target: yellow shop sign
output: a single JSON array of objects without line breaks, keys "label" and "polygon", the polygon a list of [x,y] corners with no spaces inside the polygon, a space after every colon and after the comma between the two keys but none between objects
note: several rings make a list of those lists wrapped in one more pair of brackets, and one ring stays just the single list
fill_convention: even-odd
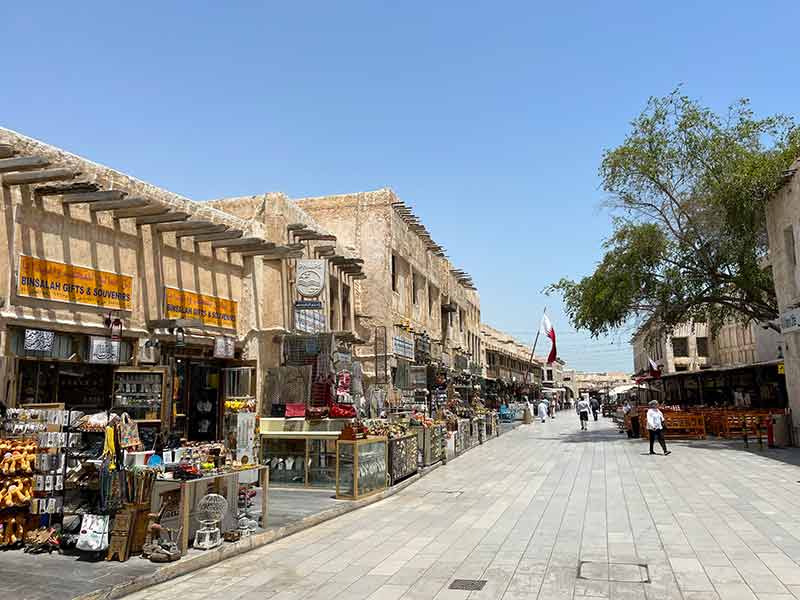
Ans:
[{"label": "yellow shop sign", "polygon": [[27,256],[20,256],[17,285],[17,295],[26,297],[95,306],[109,309],[130,311],[132,307],[132,277],[109,272],[91,269]]},{"label": "yellow shop sign", "polygon": [[165,287],[166,307],[166,319],[198,319],[204,324],[209,326],[232,329],[236,329],[237,309],[237,302],[233,300],[199,294],[194,292]]}]

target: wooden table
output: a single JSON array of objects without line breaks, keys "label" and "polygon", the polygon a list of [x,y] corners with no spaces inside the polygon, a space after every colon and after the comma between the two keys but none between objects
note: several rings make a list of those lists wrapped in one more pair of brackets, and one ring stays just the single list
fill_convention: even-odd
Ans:
[{"label": "wooden table", "polygon": [[191,497],[195,487],[202,483],[213,482],[213,487],[218,494],[224,485],[228,488],[228,494],[235,494],[234,500],[238,503],[238,486],[240,474],[257,472],[259,484],[262,488],[261,511],[261,528],[267,528],[268,502],[269,470],[268,465],[258,465],[245,469],[236,470],[220,474],[206,476],[191,480],[157,479],[155,484],[178,484],[180,488],[179,514],[178,519],[181,529],[179,544],[181,555],[185,555],[188,549],[190,533]]}]

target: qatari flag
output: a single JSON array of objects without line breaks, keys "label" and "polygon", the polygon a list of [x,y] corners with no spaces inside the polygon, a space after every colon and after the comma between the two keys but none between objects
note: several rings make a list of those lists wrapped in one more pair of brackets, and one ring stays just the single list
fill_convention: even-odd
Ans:
[{"label": "qatari flag", "polygon": [[545,313],[542,318],[541,327],[541,331],[546,337],[550,338],[552,345],[547,361],[548,364],[555,362],[557,358],[556,335],[552,324]]}]

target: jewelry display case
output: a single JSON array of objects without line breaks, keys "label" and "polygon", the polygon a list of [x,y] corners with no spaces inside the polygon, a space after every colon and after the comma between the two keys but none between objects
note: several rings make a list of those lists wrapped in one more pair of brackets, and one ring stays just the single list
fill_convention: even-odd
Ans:
[{"label": "jewelry display case", "polygon": [[337,498],[350,499],[358,499],[384,490],[387,486],[388,443],[386,437],[371,437],[363,439],[347,440],[337,440],[336,477],[336,492]]}]

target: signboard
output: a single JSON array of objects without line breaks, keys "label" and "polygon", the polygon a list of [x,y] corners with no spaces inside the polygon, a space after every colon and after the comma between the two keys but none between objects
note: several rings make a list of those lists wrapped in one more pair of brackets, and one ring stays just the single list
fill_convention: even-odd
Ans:
[{"label": "signboard", "polygon": [[321,259],[301,259],[296,262],[297,273],[296,288],[300,295],[306,298],[315,298],[321,293],[325,285],[325,260]]},{"label": "signboard", "polygon": [[29,329],[25,329],[24,340],[24,350],[28,351],[47,352],[51,352],[53,348],[55,336],[55,332],[46,330]]},{"label": "signboard", "polygon": [[200,294],[194,292],[166,287],[165,292],[166,306],[165,319],[198,319],[205,325],[229,329],[236,329],[237,321],[237,301]]},{"label": "signboard", "polygon": [[777,366],[778,370],[778,374],[785,375],[785,364],[784,362],[780,362]]},{"label": "signboard", "polygon": [[89,363],[114,364],[120,363],[120,341],[104,337],[90,336],[90,346]]},{"label": "signboard", "polygon": [[294,306],[296,310],[317,310],[322,309],[322,301],[316,300],[298,300],[300,301],[295,301]]},{"label": "signboard", "polygon": [[235,341],[233,337],[227,336],[216,336],[214,339],[214,349],[213,354],[215,358],[222,358],[227,359],[234,358],[235,346]]},{"label": "signboard", "polygon": [[395,336],[393,339],[393,350],[396,357],[403,358],[411,361],[415,361],[415,354],[414,350],[415,346],[413,338],[409,338],[404,336]]},{"label": "signboard", "polygon": [[116,310],[130,311],[132,307],[132,278],[128,276],[97,270],[26,256],[20,256],[17,285],[17,295],[25,297],[95,306]]},{"label": "signboard", "polygon": [[781,331],[783,334],[800,330],[800,308],[796,307],[787,310],[780,315]]}]

